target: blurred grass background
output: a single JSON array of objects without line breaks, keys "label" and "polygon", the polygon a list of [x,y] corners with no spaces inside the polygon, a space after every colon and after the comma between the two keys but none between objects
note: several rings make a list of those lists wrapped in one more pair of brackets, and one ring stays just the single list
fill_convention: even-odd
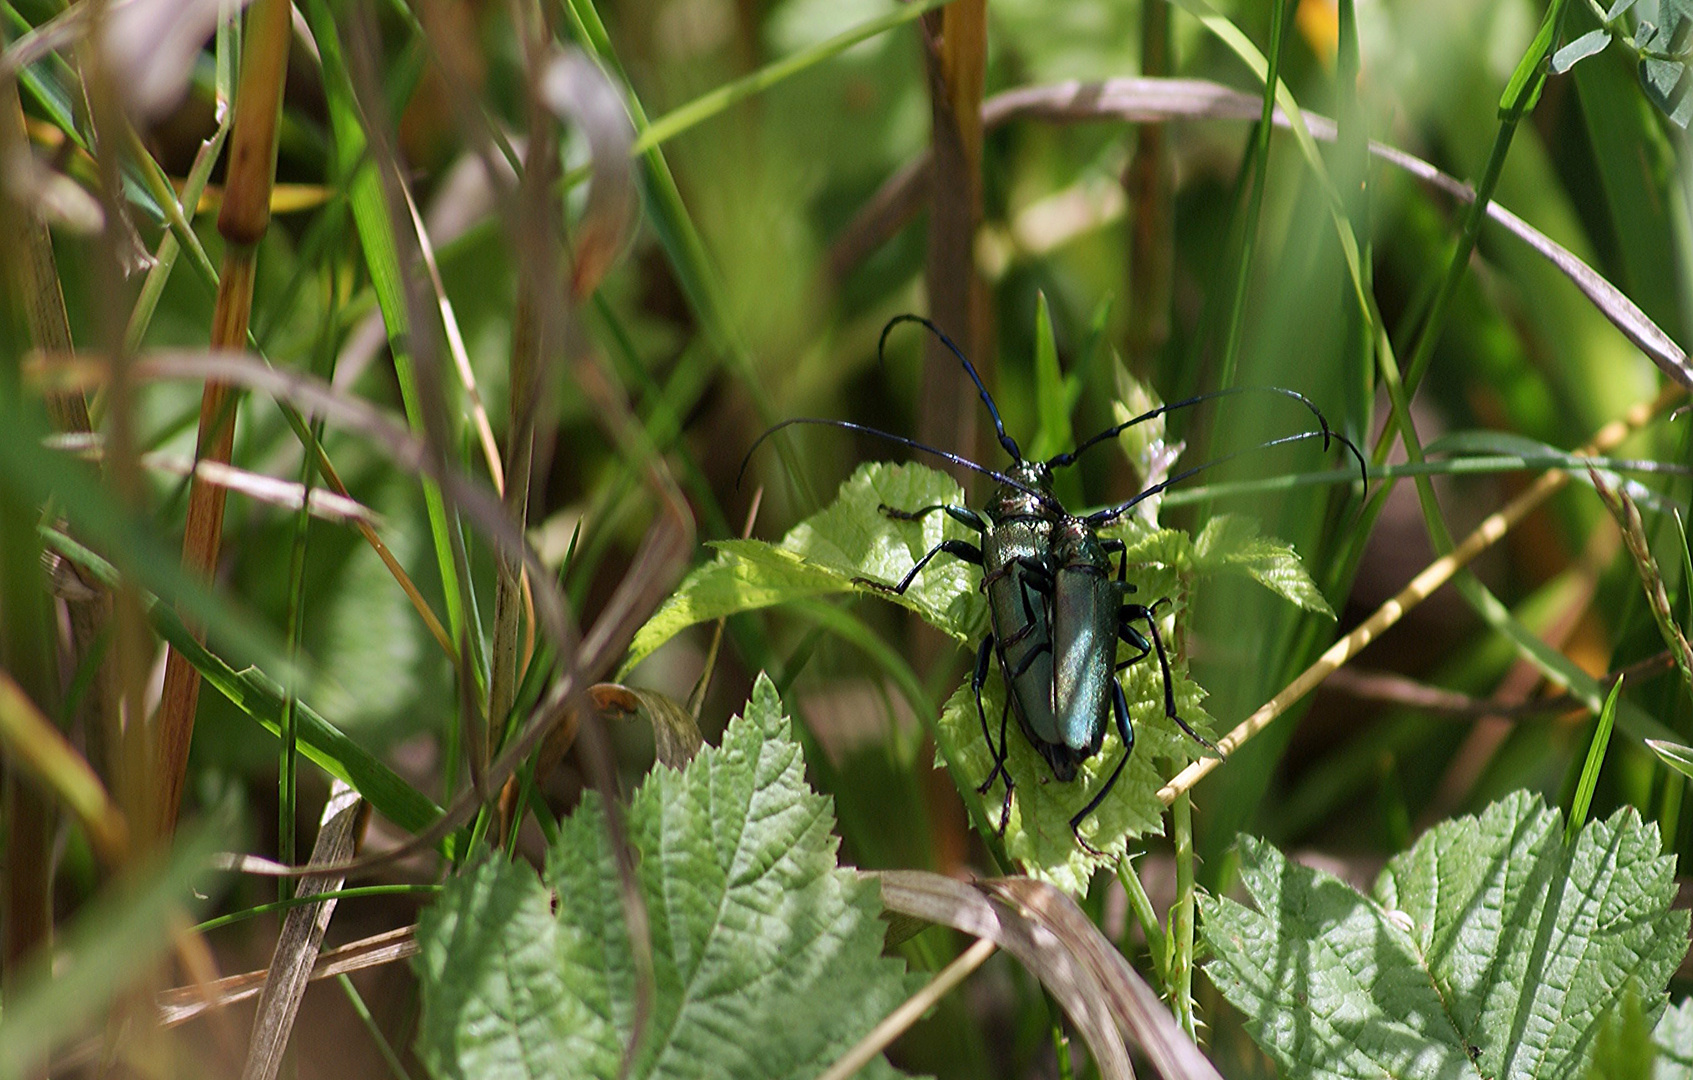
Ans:
[{"label": "blurred grass background", "polygon": [[[628,634],[684,569],[637,558],[664,521],[655,461],[676,479],[703,542],[742,535],[759,488],[755,535],[773,538],[820,505],[859,462],[896,456],[885,442],[807,429],[736,477],[757,433],[786,416],[841,417],[1001,463],[976,398],[920,332],[896,332],[878,365],[876,336],[895,313],[930,313],[975,359],[1017,439],[1065,442],[1036,411],[1036,308],[1045,297],[1082,436],[1110,424],[1117,359],[1168,401],[1224,385],[1284,385],[1314,398],[1335,428],[1370,447],[1388,411],[1377,369],[1381,334],[1404,364],[1425,332],[1434,345],[1410,409],[1422,441],[1515,453],[1529,440],[1566,450],[1656,391],[1664,377],[1560,271],[1498,225],[1485,226],[1447,305],[1434,306],[1467,209],[1361,152],[1364,133],[1475,183],[1501,139],[1500,96],[1545,15],[1532,1],[1219,4],[1218,12],[1273,62],[1301,109],[1342,119],[1324,186],[1287,132],[1225,119],[976,122],[982,98],[1031,86],[1142,75],[1214,81],[1261,98],[1262,84],[1213,30],[1178,6],[1002,0],[926,13],[872,0],[570,0],[563,6],[346,3],[301,6],[287,39],[270,223],[246,248],[218,230],[229,174],[216,164],[187,235],[170,231],[160,176],[179,188],[225,115],[240,36],[229,21],[182,66],[183,94],[147,115],[124,114],[142,70],[70,47],[13,67],[24,122],[0,146],[35,163],[7,171],[8,264],[22,265],[30,222],[47,221],[68,343],[50,339],[23,309],[43,298],[13,277],[5,341],[5,592],[0,593],[0,664],[89,761],[132,824],[131,850],[101,854],[82,827],[30,816],[28,784],[8,805],[8,911],[50,908],[7,940],[15,964],[144,854],[161,778],[147,746],[162,662],[135,592],[115,592],[93,636],[74,633],[77,590],[42,571],[39,525],[82,541],[147,591],[193,610],[219,656],[277,678],[284,731],[297,699],[441,806],[465,784],[467,743],[533,707],[556,650],[496,616],[504,550],[457,504],[432,505],[416,462],[396,462],[357,425],[317,424],[323,450],[449,637],[445,650],[369,543],[347,525],[237,492],[229,498],[208,592],[176,560],[191,494],[181,470],[208,422],[195,381],[95,379],[85,388],[103,453],[100,471],[39,449],[50,425],[40,353],[205,350],[233,261],[251,247],[250,341],[276,369],[309,372],[407,422],[431,453],[486,482],[476,401],[510,470],[512,429],[532,422],[533,479],[517,516],[586,628],[628,580],[651,594],[609,617]],[[1565,802],[1593,726],[1585,695],[1530,712],[1579,672],[1595,678],[1659,656],[1665,648],[1604,506],[1578,482],[1518,528],[1475,569],[1517,624],[1552,648],[1534,656],[1450,587],[1417,608],[1315,698],[1236,753],[1191,795],[1199,883],[1226,890],[1238,832],[1332,855],[1362,876],[1428,824],[1524,786]],[[890,682],[902,662],[937,702],[965,675],[969,656],[925,638],[890,606],[860,599],[824,616],[802,607],[731,619],[699,719],[710,739],[768,669],[812,741],[814,781],[836,799],[847,858],[865,867],[983,867],[960,804]],[[1683,135],[1641,92],[1629,51],[1618,45],[1555,77],[1515,132],[1493,197],[1608,278],[1674,340],[1687,341],[1689,222]],[[1338,628],[1312,622],[1248,584],[1201,592],[1184,647],[1225,729],[1249,713],[1436,555],[1410,486],[1377,486],[1368,512],[1336,482],[1216,494],[1190,486],[1164,520],[1191,529],[1224,508],[1293,543],[1341,616]],[[185,819],[218,822],[225,846],[299,859],[328,786],[252,723],[253,707],[209,687],[200,693],[182,785]],[[1049,1022],[1038,991],[998,960],[983,985],[908,1037],[896,1060],[946,1076],[1047,1069]],[[1680,786],[1638,742],[1645,732],[1693,740],[1688,691],[1661,663],[1624,690],[1634,710],[1603,771],[1595,815],[1632,803],[1682,852],[1693,840]],[[578,97],[548,113],[538,86],[548,48],[583,49],[636,117],[632,174],[582,180],[604,154]],[[242,470],[323,490],[297,426],[266,394],[242,395],[230,460]],[[1171,426],[1196,455],[1219,455],[1286,432],[1303,418],[1244,397],[1179,413]],[[1645,520],[1676,612],[1685,618],[1683,478],[1655,475]],[[1440,513],[1459,535],[1532,481],[1531,471],[1437,476]],[[638,667],[630,681],[685,701],[702,675],[711,637],[703,627]],[[357,983],[386,1039],[403,1052],[412,1011],[404,972],[391,966]],[[419,899],[412,894],[346,901],[331,942],[410,922]],[[275,924],[261,918],[209,935],[222,971],[263,966]],[[1296,449],[1246,457],[1204,481],[1318,474],[1334,463]],[[53,0],[11,0],[4,9],[9,55],[70,16]],[[1228,1076],[1259,1070],[1237,1023],[1201,994],[1213,1046]],[[933,149],[928,201],[867,217],[880,190]],[[1127,497],[1137,480],[1102,450],[1076,483],[1089,507]],[[349,1056],[299,1053],[300,1076],[368,1074],[376,1041],[348,1035]],[[1686,464],[1686,420],[1652,426],[1620,456]],[[540,195],[487,176],[534,144],[554,151]],[[314,990],[299,1030],[330,1033],[356,1022],[348,999]],[[1355,239],[1373,312],[1361,315],[1331,208],[1336,196]],[[625,784],[650,767],[650,737],[621,724],[615,752]],[[488,725],[488,684],[502,647],[517,650],[519,683]],[[206,914],[236,912],[274,897],[267,882],[224,885]],[[543,786],[556,813],[588,782],[570,757]],[[401,187],[415,199],[440,286],[421,274]],[[1561,41],[1597,26],[1587,5],[1570,3]],[[418,861],[379,879],[427,885],[437,872]],[[1103,880],[1090,909],[1110,923],[1123,915]],[[445,301],[470,377],[453,373]],[[140,250],[175,270],[123,273]],[[630,214],[594,203],[623,183]],[[1155,840],[1143,866],[1162,873],[1170,845]]]}]

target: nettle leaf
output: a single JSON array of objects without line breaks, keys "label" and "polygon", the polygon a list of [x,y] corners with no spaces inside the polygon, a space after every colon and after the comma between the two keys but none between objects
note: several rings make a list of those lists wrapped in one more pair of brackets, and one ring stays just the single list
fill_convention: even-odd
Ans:
[{"label": "nettle leaf", "polygon": [[[705,748],[684,770],[656,769],[635,793],[624,818],[649,929],[653,1000],[628,1075],[632,1077],[812,1077],[822,1071],[906,997],[915,984],[900,961],[883,957],[879,889],[838,866],[830,802],[807,787],[802,756],[772,683],[761,675],[743,717],[732,719],[720,748]],[[562,826],[543,878],[529,868],[496,859],[452,882],[419,921],[417,969],[424,989],[418,1053],[436,1078],[617,1077],[636,1016],[637,972],[602,804],[592,793]],[[879,1057],[868,1074],[885,1077],[899,1075]]]},{"label": "nettle leaf", "polygon": [[1644,56],[1639,60],[1638,75],[1646,96],[1667,116],[1685,130],[1693,118],[1693,77],[1689,76],[1688,61],[1689,44],[1693,39],[1693,0],[1660,0],[1659,8],[1660,26],[1642,22],[1637,31],[1637,39],[1641,49],[1673,57],[1666,60]]},{"label": "nettle leaf", "polygon": [[1257,910],[1223,898],[1204,899],[1204,937],[1215,959],[1206,970],[1227,998],[1247,1015],[1252,1035],[1287,1075],[1306,1077],[1544,1077],[1581,1075],[1603,1023],[1627,992],[1638,992],[1642,1014],[1651,1021],[1663,1010],[1665,986],[1686,947],[1688,914],[1672,910],[1674,858],[1662,855],[1657,831],[1628,809],[1582,828],[1573,846],[1564,845],[1562,815],[1531,794],[1519,793],[1489,807],[1482,815],[1449,821],[1430,830],[1412,850],[1391,861],[1367,897],[1325,873],[1292,864],[1264,840],[1242,839],[1241,876]]},{"label": "nettle leaf", "polygon": [[[879,506],[911,510],[943,503],[959,505],[964,494],[951,477],[922,465],[863,465],[843,484],[834,503],[797,526],[777,545],[745,540],[720,543],[717,559],[695,571],[637,636],[626,669],[686,625],[804,597],[854,589],[901,603],[972,649],[989,630],[980,569],[944,553],[929,563],[901,598],[853,582],[859,576],[894,584],[943,538],[980,539],[941,511],[914,522],[890,519]],[[1244,519],[1220,518],[1202,534],[1203,554],[1186,534],[1127,519],[1101,533],[1125,541],[1129,576],[1142,603],[1158,604],[1159,629],[1168,647],[1177,713],[1199,732],[1213,734],[1217,725],[1202,707],[1205,692],[1187,677],[1181,625],[1192,580],[1209,572],[1245,573],[1309,610],[1330,612],[1289,546],[1263,537]],[[1067,822],[1109,778],[1122,756],[1122,741],[1112,724],[1101,749],[1070,783],[1058,783],[1011,717],[1006,719],[1009,766],[1015,790],[1005,836],[1006,850],[1026,871],[1072,893],[1083,891],[1093,870],[1112,861],[1078,846]],[[1111,796],[1082,825],[1083,836],[1101,852],[1122,852],[1131,838],[1160,830],[1162,807],[1154,795],[1165,780],[1204,751],[1164,715],[1163,676],[1153,655],[1120,673],[1136,737],[1135,751]],[[939,722],[939,746],[967,778],[984,779],[993,771],[993,756],[967,677],[947,702]],[[984,685],[983,710],[997,747],[1006,689],[996,669]],[[998,781],[985,796],[987,820],[998,824],[1004,789]],[[1119,644],[1119,661],[1133,654]]]},{"label": "nettle leaf", "polygon": [[1256,521],[1237,515],[1218,515],[1209,520],[1194,543],[1196,569],[1200,572],[1227,572],[1244,574],[1280,596],[1311,612],[1335,618],[1334,612],[1289,543],[1274,538],[1261,536]]},{"label": "nettle leaf", "polygon": [[737,540],[717,543],[718,557],[693,571],[633,640],[625,672],[682,629],[694,624],[807,597],[856,590],[899,602],[959,641],[974,641],[986,630],[986,605],[978,590],[979,571],[950,557],[936,557],[902,596],[889,595],[854,581],[858,576],[896,584],[928,550],[945,538],[966,538],[974,534],[941,511],[917,521],[897,521],[880,512],[879,505],[910,511],[937,504],[962,505],[963,489],[948,475],[921,465],[866,463],[843,483],[833,504],[794,527],[779,544]]},{"label": "nettle leaf", "polygon": [[[1119,674],[1130,711],[1136,746],[1111,795],[1080,825],[1083,838],[1106,855],[1096,855],[1077,844],[1068,820],[1090,801],[1122,759],[1123,745],[1113,722],[1100,752],[1082,765],[1073,781],[1054,782],[1049,766],[1019,730],[1014,713],[1006,719],[1007,765],[1014,787],[1005,839],[1005,851],[1029,874],[1075,895],[1085,891],[1095,869],[1112,865],[1134,837],[1161,833],[1163,806],[1155,794],[1168,777],[1205,751],[1164,716],[1162,676],[1155,656],[1148,656]],[[1210,736],[1217,724],[1202,706],[1206,692],[1189,678],[1177,627],[1186,613],[1182,578],[1192,572],[1192,544],[1187,535],[1171,528],[1142,534],[1132,525],[1107,532],[1126,540],[1129,574],[1140,598],[1169,597],[1173,603],[1159,607],[1159,628],[1169,649],[1177,713],[1199,732]],[[996,669],[983,686],[983,710],[992,734],[992,747],[984,735],[969,678],[964,681],[945,704],[939,723],[941,744],[959,756],[963,774],[979,781],[991,773],[1005,701],[1004,679]],[[989,821],[997,825],[1005,792],[1001,780],[982,796]],[[1125,646],[1118,646],[1119,661],[1134,654]]]}]

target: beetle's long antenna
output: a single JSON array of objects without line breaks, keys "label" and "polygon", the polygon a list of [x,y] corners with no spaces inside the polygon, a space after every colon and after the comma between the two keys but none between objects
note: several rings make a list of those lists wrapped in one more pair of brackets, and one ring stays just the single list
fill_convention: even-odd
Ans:
[{"label": "beetle's long antenna", "polygon": [[1032,497],[1059,514],[1064,513],[1063,508],[1051,494],[1025,484],[1006,474],[980,465],[964,457],[926,445],[910,439],[853,422],[833,419],[798,417],[779,422],[761,434],[749,450],[737,475],[736,485],[738,489],[752,455],[763,442],[778,431],[795,424],[810,424],[834,427],[873,436],[932,455],[950,463],[969,469]]},{"label": "beetle's long antenna", "polygon": [[878,362],[881,363],[886,340],[893,327],[903,322],[916,322],[928,329],[961,363],[975,386],[991,417],[999,442],[1015,461],[1021,463],[1023,459],[1017,444],[1007,432],[995,403],[985,387],[972,363],[955,343],[928,318],[908,313],[895,316],[884,326],[877,347]]},{"label": "beetle's long antenna", "polygon": [[[1345,437],[1326,428],[1320,431],[1307,431],[1266,441],[1255,446],[1231,453],[1185,470],[1145,489],[1124,502],[1086,516],[1083,520],[1091,527],[1098,528],[1118,518],[1143,501],[1186,479],[1246,454],[1294,442],[1317,438],[1322,438],[1326,447],[1331,439],[1340,441],[1358,458],[1362,473],[1364,464],[1361,452]],[[1367,485],[1367,471],[1364,476]]]},{"label": "beetle's long antenna", "polygon": [[1290,389],[1272,386],[1245,386],[1227,388],[1198,394],[1177,402],[1161,405],[1121,423],[1112,426],[1084,441],[1073,450],[1059,454],[1047,461],[1049,468],[1061,468],[1074,463],[1086,450],[1099,443],[1114,438],[1125,430],[1174,411],[1216,399],[1248,393],[1265,393],[1278,395],[1297,401],[1313,414],[1320,425],[1326,448],[1333,432],[1324,414],[1308,397]]}]

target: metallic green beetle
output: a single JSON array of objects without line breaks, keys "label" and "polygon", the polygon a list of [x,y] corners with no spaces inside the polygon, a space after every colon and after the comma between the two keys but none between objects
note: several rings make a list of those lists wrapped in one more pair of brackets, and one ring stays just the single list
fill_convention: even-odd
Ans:
[{"label": "metallic green beetle", "polygon": [[[1127,559],[1122,540],[1098,538],[1099,529],[1170,486],[1240,455],[1234,453],[1186,470],[1146,488],[1126,502],[1081,518],[1068,512],[1052,492],[1053,469],[1073,464],[1085,450],[1130,428],[1180,408],[1239,393],[1268,392],[1298,400],[1318,418],[1320,429],[1265,442],[1254,450],[1309,438],[1338,439],[1363,463],[1362,456],[1349,440],[1331,432],[1324,415],[1305,396],[1280,387],[1239,387],[1210,392],[1156,408],[1110,428],[1047,461],[1025,460],[973,365],[941,330],[924,317],[907,314],[889,320],[878,344],[878,356],[892,327],[908,320],[923,325],[955,355],[975,385],[1012,464],[1004,473],[918,442],[849,421],[797,417],[774,425],[756,443],[792,423],[814,423],[869,434],[924,452],[992,478],[1000,485],[984,510],[942,503],[909,510],[881,506],[882,513],[896,520],[916,520],[940,511],[980,535],[979,544],[945,539],[925,553],[899,582],[892,584],[861,577],[854,581],[885,592],[902,595],[931,560],[942,552],[984,568],[980,587],[988,599],[992,630],[979,647],[972,682],[980,723],[995,765],[977,790],[984,794],[1003,776],[1005,788],[998,829],[1006,829],[1014,785],[1006,766],[1009,713],[1015,713],[1021,730],[1061,783],[1074,780],[1080,765],[1098,752],[1113,718],[1125,752],[1105,784],[1069,823],[1080,844],[1098,852],[1080,836],[1080,823],[1104,801],[1119,779],[1135,741],[1126,700],[1115,673],[1155,652],[1159,661],[1166,715],[1202,746],[1217,749],[1177,714],[1169,657],[1156,624],[1157,602],[1150,607],[1126,600],[1135,588],[1126,581]],[[1008,688],[996,745],[981,700],[991,656],[996,656]],[[1137,651],[1125,661],[1115,660],[1119,639]],[[1114,581],[1109,570],[1112,552],[1123,557]]]}]

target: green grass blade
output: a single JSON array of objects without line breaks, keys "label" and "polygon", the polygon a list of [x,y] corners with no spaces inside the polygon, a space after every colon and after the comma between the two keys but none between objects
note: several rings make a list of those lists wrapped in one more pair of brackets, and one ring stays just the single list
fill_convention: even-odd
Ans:
[{"label": "green grass blade", "polygon": [[1610,740],[1616,715],[1618,699],[1624,683],[1623,678],[1618,678],[1612,687],[1600,712],[1598,724],[1594,733],[1565,825],[1565,845],[1573,845],[1581,827],[1587,820],[1599,774]]}]

